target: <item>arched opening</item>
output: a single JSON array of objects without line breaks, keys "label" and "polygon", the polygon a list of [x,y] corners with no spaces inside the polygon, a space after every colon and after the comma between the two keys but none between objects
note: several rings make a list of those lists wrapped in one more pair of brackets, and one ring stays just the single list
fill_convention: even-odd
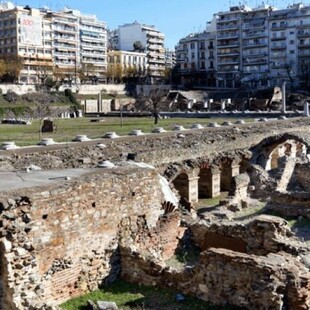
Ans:
[{"label": "arched opening", "polygon": [[230,189],[231,184],[232,180],[232,163],[229,161],[227,161],[222,163],[220,179],[220,191],[223,192],[228,192]]},{"label": "arched opening", "polygon": [[287,143],[287,141],[284,145],[284,155],[288,156],[292,156],[292,145],[291,143]]},{"label": "arched opening", "polygon": [[186,200],[189,200],[189,179],[187,174],[186,173],[182,173],[176,177],[173,182],[173,184],[175,188],[179,193],[181,197],[186,198]]},{"label": "arched opening", "polygon": [[300,142],[293,140],[286,140],[286,141],[272,147],[266,148],[264,153],[269,156],[265,163],[259,159],[266,157],[262,154],[260,154],[256,162],[263,167],[268,171],[274,169],[279,168],[279,162],[285,162],[289,158],[301,157],[305,155],[307,150],[306,145]]},{"label": "arched opening", "polygon": [[213,197],[212,192],[213,194],[212,187],[212,174],[210,169],[206,168],[202,168],[200,171],[198,183],[198,195],[199,199],[213,198],[211,197]]},{"label": "arched opening", "polygon": [[278,168],[278,161],[280,156],[279,155],[279,148],[277,148],[271,153],[270,158],[270,170]]}]

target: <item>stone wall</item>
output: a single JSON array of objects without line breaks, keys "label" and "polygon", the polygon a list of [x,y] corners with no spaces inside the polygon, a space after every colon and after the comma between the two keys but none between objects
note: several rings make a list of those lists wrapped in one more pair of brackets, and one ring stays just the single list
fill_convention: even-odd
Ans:
[{"label": "stone wall", "polygon": [[[310,123],[310,119],[305,118],[291,120],[270,122],[268,126],[257,123],[249,125],[241,125],[235,128],[211,128],[200,130],[183,131],[185,138],[180,138],[177,132],[170,132],[162,134],[134,137],[124,137],[116,139],[112,141],[107,139],[92,141],[83,143],[72,143],[68,149],[68,145],[55,145],[42,148],[37,147],[0,152],[0,170],[2,165],[12,165],[14,168],[19,169],[31,164],[35,164],[45,169],[81,167],[91,167],[100,160],[105,159],[116,161],[127,159],[128,154],[135,154],[135,161],[142,162],[158,166],[162,165],[166,167],[168,165],[175,162],[180,163],[190,160],[198,160],[202,162],[207,159],[224,158],[239,154],[261,141],[267,136],[275,135],[278,137],[289,130],[297,129],[301,131],[307,131]],[[310,134],[298,132],[296,135],[310,142]],[[98,142],[104,143],[107,147],[103,150],[97,147]],[[40,156],[36,155],[40,152]]]},{"label": "stone wall", "polygon": [[273,310],[284,309],[310,309],[310,274],[308,269],[294,257],[286,253],[272,254],[265,256],[257,256],[236,252],[221,248],[211,248],[201,253],[199,261],[194,267],[187,267],[180,270],[167,267],[162,263],[155,262],[127,248],[121,251],[127,255],[122,255],[122,277],[128,281],[139,284],[170,287],[186,294],[190,294],[214,304],[232,304],[249,309],[269,309]]},{"label": "stone wall", "polygon": [[305,253],[310,250],[304,245],[291,238],[291,232],[283,220],[273,217],[263,216],[247,225],[239,224],[208,225],[202,221],[189,227],[192,233],[193,241],[199,245],[202,251],[199,256],[198,262],[194,265],[179,267],[168,266],[166,261],[151,253],[147,255],[133,244],[129,242],[122,244],[120,248],[122,269],[121,274],[122,278],[130,282],[141,285],[169,287],[181,292],[192,295],[215,304],[231,304],[250,309],[309,309],[310,303],[310,273],[306,266],[301,263],[298,255]]},{"label": "stone wall", "polygon": [[278,214],[282,216],[289,217],[305,217],[310,219],[310,192],[303,192],[297,191],[295,192],[284,193],[278,192],[274,192],[271,199],[266,206],[267,209],[274,211]]},{"label": "stone wall", "polygon": [[306,165],[307,164],[296,164],[294,173],[295,173],[296,178],[294,180],[298,182],[298,186],[300,186],[302,190],[306,191],[310,191],[310,164]]},{"label": "stone wall", "polygon": [[296,255],[303,252],[307,252],[308,249],[304,243],[299,242],[297,238],[293,238],[291,230],[289,229],[285,220],[278,217],[264,215],[260,215],[247,223],[229,222],[228,221],[214,222],[210,224],[207,222],[199,222],[189,227],[193,235],[193,239],[198,246],[203,250],[207,250],[211,247],[224,248],[238,252],[259,255],[266,255],[269,253],[275,253],[283,251]]},{"label": "stone wall", "polygon": [[56,185],[29,189],[22,189],[17,192],[1,193],[1,271],[0,280],[2,291],[0,303],[7,309],[20,310],[38,307],[44,302],[61,302],[90,290],[97,288],[99,284],[115,280],[120,269],[118,247],[120,234],[129,231],[133,234],[139,226],[140,218],[143,217],[143,224],[150,229],[156,226],[159,215],[163,213],[161,205],[163,198],[158,176],[154,170],[133,168],[125,168],[106,172],[97,170],[79,179],[60,182]]}]

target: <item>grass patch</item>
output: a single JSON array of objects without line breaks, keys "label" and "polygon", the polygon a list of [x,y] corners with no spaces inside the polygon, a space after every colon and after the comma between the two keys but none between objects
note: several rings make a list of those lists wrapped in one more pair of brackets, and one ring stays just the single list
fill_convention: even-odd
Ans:
[{"label": "grass patch", "polygon": [[310,228],[310,219],[305,217],[299,216],[301,217],[296,217],[284,216],[277,212],[272,210],[266,210],[264,213],[264,214],[276,216],[280,217],[286,220],[287,221],[290,228]]},{"label": "grass patch", "polygon": [[227,197],[228,193],[229,192],[221,192],[220,196],[215,197],[211,198],[207,198],[199,199],[199,201],[196,207],[196,211],[197,210],[204,208],[211,208],[215,206],[219,205],[219,202]]},{"label": "grass patch", "polygon": [[96,300],[113,301],[118,305],[119,309],[126,310],[132,309],[135,310],[183,310],[219,310],[242,309],[231,306],[213,306],[206,302],[190,296],[185,296],[185,300],[181,303],[176,301],[176,292],[172,290],[141,286],[130,284],[124,281],[118,281],[112,285],[88,294],[78,298],[73,299],[61,305],[61,308],[67,310],[87,310],[87,300],[98,301]]},{"label": "grass patch", "polygon": [[255,206],[249,207],[244,209],[240,211],[235,213],[235,215],[234,220],[239,221],[240,221],[254,217],[261,214],[264,214],[264,210],[266,203],[262,202],[260,202]]},{"label": "grass patch", "polygon": [[[105,132],[114,131],[120,135],[126,135],[134,129],[140,129],[145,133],[150,133],[155,127],[159,126],[163,127],[167,130],[172,130],[176,124],[182,125],[188,129],[192,123],[197,123],[197,119],[176,118],[159,120],[161,121],[158,125],[154,125],[154,121],[152,117],[136,118],[123,118],[123,126],[121,126],[120,118],[116,117],[101,118],[102,122],[90,122],[91,118],[60,119],[56,119],[55,122],[57,129],[56,133],[45,133],[42,137],[51,137],[58,142],[64,142],[71,141],[77,134],[86,134],[90,138],[101,138]],[[15,141],[16,144],[22,146],[33,145],[39,142],[39,121],[33,121],[31,125],[10,125],[0,124],[0,143],[7,141]],[[207,124],[215,121],[220,122],[224,119],[213,118],[215,119],[199,119],[199,123],[206,125]]]}]

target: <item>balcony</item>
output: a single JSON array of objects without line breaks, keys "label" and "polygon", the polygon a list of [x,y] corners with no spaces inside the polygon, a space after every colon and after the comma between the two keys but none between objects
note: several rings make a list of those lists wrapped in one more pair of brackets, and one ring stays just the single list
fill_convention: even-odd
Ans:
[{"label": "balcony", "polygon": [[229,24],[225,25],[217,25],[217,31],[228,30],[234,30],[239,29],[239,25],[237,24]]},{"label": "balcony", "polygon": [[271,28],[271,30],[282,30],[286,29],[288,25],[287,23],[283,23],[283,24],[272,25]]},{"label": "balcony", "polygon": [[228,52],[219,52],[216,54],[220,57],[221,56],[231,56],[238,55],[240,54],[240,50],[239,49],[235,49],[237,50],[233,50]]},{"label": "balcony", "polygon": [[78,42],[77,39],[74,37],[67,36],[69,37],[63,36],[55,36],[54,39],[55,41],[64,42],[69,42],[73,44],[76,44],[77,46]]},{"label": "balcony", "polygon": [[237,40],[233,42],[226,42],[224,45],[224,42],[218,42],[217,48],[219,49],[220,48],[226,48],[239,47],[239,40]]},{"label": "balcony", "polygon": [[299,49],[308,48],[310,47],[310,42],[305,42],[301,44],[300,42],[298,45],[298,47]]},{"label": "balcony", "polygon": [[310,31],[299,30],[297,33],[297,37],[310,37]]},{"label": "balcony", "polygon": [[218,18],[217,23],[221,23],[234,22],[239,21],[239,16],[225,15],[227,16],[221,15],[219,19]]},{"label": "balcony", "polygon": [[225,65],[223,64],[228,65],[239,64],[240,59],[238,58],[234,59],[222,59],[224,60],[218,59],[218,65]]},{"label": "balcony", "polygon": [[52,29],[56,32],[65,33],[75,33],[77,32],[77,28],[71,27],[54,27],[54,29]]},{"label": "balcony", "polygon": [[77,50],[77,46],[71,46],[73,45],[67,46],[69,45],[57,44],[58,43],[54,44],[54,47],[58,48],[60,50],[66,50],[64,51],[71,50]]},{"label": "balcony", "polygon": [[219,33],[217,37],[218,40],[225,39],[234,38],[238,38],[239,36],[239,32],[229,32],[227,33]]},{"label": "balcony", "polygon": [[253,33],[249,32],[245,32],[242,37],[243,39],[258,38],[265,38],[269,35],[268,34],[267,32],[255,32]]},{"label": "balcony", "polygon": [[267,46],[269,44],[266,42],[259,42],[245,43],[244,41],[243,48],[245,49],[254,48]]},{"label": "balcony", "polygon": [[286,45],[272,45],[271,48],[271,50],[281,50],[286,49]]},{"label": "balcony", "polygon": [[265,29],[266,27],[265,22],[263,23],[251,23],[245,24],[243,25],[243,29],[248,29],[259,28],[263,28]]},{"label": "balcony", "polygon": [[286,40],[286,37],[284,36],[281,36],[277,37],[272,37],[270,38],[272,42],[273,41]]},{"label": "balcony", "polygon": [[263,57],[258,57],[256,58],[243,58],[243,64],[246,65],[263,64],[264,64],[268,63],[268,59]]}]

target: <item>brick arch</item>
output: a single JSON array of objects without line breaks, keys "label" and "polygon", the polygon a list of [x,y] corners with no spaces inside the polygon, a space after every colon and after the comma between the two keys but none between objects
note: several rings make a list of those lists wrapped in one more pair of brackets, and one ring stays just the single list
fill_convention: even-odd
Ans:
[{"label": "brick arch", "polygon": [[257,145],[251,149],[252,153],[251,163],[261,165],[265,170],[270,170],[278,167],[278,161],[281,157],[290,156],[300,156],[307,155],[309,151],[310,139],[310,135],[302,133],[298,134],[292,133],[285,133],[285,134],[274,136],[268,137],[263,140]]}]

